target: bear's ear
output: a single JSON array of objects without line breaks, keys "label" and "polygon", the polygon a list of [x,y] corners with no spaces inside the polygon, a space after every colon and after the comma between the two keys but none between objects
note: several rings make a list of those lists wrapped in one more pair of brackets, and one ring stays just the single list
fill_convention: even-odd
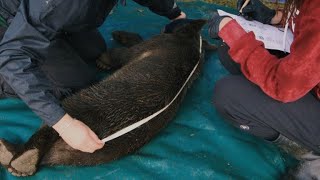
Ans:
[{"label": "bear's ear", "polygon": [[207,22],[206,20],[202,19],[198,19],[196,20],[192,20],[191,22],[184,25],[176,28],[174,31],[175,34],[185,36],[193,36],[197,34],[198,34],[201,29]]}]

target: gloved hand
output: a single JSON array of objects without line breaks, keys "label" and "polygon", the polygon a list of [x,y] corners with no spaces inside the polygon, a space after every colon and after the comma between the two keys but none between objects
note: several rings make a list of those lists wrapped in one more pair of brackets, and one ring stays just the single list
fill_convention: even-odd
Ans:
[{"label": "gloved hand", "polygon": [[[259,0],[250,0],[250,1],[247,6],[246,6],[242,9],[242,13],[240,13],[245,19],[250,20],[254,19],[255,20],[265,24],[270,24],[272,19],[276,14],[276,11],[271,9],[266,6]],[[246,0],[238,0],[237,3],[237,9],[240,11],[241,8],[245,1]]]},{"label": "gloved hand", "polygon": [[179,16],[174,19],[172,19],[172,21],[180,19],[186,19],[187,17],[187,15],[183,12],[181,10],[181,14]]},{"label": "gloved hand", "polygon": [[217,11],[214,11],[212,14],[211,18],[208,21],[209,29],[208,27],[208,32],[210,37],[215,39],[219,38],[218,34],[220,30],[219,28],[221,21],[225,18],[230,18],[231,20],[231,17],[227,16],[220,16]]}]

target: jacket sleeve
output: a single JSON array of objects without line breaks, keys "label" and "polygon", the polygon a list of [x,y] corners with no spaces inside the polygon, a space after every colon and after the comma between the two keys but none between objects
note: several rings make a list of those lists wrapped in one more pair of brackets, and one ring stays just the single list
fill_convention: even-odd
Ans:
[{"label": "jacket sleeve", "polygon": [[176,4],[174,0],[133,0],[137,3],[143,6],[144,6],[148,7],[151,11],[161,16],[164,16],[170,19],[174,19],[180,15],[181,14],[181,10],[180,9]]},{"label": "jacket sleeve", "polygon": [[[43,4],[47,1],[28,0],[24,0],[12,22],[8,28],[0,45],[0,74],[4,79],[25,103],[47,124],[51,126],[61,119],[65,113],[58,101],[53,95],[53,87],[47,79],[44,73],[39,68],[38,64],[42,62],[50,44],[50,40],[56,35],[57,30],[65,24],[62,20],[57,23],[53,23],[48,20],[53,11],[49,10],[58,5],[56,4]],[[47,23],[43,23],[44,19]]]},{"label": "jacket sleeve", "polygon": [[219,35],[230,47],[229,53],[233,60],[240,64],[243,74],[251,81],[259,86],[266,94],[275,99],[284,102],[289,102],[297,100],[306,94],[320,82],[320,62],[319,64],[320,56],[320,32],[319,30],[320,26],[319,7],[314,7],[309,6],[308,12],[300,13],[300,15],[304,17],[298,21],[295,28],[294,39],[290,50],[291,54],[281,59],[279,59],[269,53],[264,47],[262,42],[256,40],[254,35],[252,32],[246,33],[238,23],[234,19],[230,22],[219,31]]},{"label": "jacket sleeve", "polygon": [[20,0],[0,0],[0,13],[1,17],[5,19],[9,24],[10,22],[12,17],[14,17],[18,8],[20,4]]}]

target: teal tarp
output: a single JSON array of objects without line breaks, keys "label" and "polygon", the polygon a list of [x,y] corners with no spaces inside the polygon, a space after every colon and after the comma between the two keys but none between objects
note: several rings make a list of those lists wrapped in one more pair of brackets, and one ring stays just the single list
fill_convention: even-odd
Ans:
[{"label": "teal tarp", "polygon": [[[276,147],[263,141],[243,133],[227,124],[217,114],[211,103],[213,88],[216,81],[227,74],[226,70],[219,63],[216,53],[207,55],[207,60],[201,75],[189,91],[174,121],[147,145],[134,154],[108,164],[91,167],[41,167],[38,173],[29,179],[148,179],[274,179],[279,177],[289,163],[288,158],[284,158]],[[164,18],[154,15],[147,9],[128,1],[128,5],[124,7],[119,5],[114,10],[105,23],[100,29],[110,48],[118,45],[112,41],[110,34],[113,30],[123,30],[141,33],[142,37],[147,38],[160,32],[160,29],[169,21]],[[0,136],[12,142],[19,143],[25,142],[39,126],[41,122],[20,100],[9,99],[0,101]],[[190,18],[208,18],[211,10],[219,7],[214,5],[201,2],[193,2],[189,3],[179,3],[180,7],[187,13]],[[1,168],[0,168],[0,179],[17,179]],[[205,28],[202,34],[206,34]]]}]

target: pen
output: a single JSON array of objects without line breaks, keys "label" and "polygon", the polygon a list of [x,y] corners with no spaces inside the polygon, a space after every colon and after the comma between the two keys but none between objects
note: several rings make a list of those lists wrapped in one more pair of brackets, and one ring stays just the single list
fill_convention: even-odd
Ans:
[{"label": "pen", "polygon": [[242,6],[239,11],[239,14],[243,14],[242,13],[243,8],[247,6],[250,1],[251,0],[246,0]]}]

